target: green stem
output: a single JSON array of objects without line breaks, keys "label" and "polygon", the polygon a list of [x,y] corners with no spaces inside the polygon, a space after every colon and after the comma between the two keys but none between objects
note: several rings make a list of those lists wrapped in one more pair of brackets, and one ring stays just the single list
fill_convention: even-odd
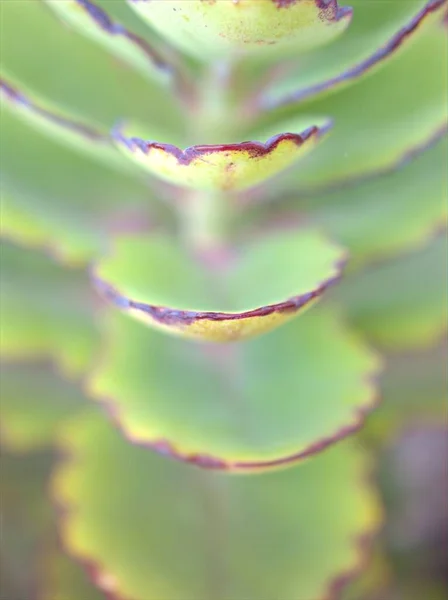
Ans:
[{"label": "green stem", "polygon": [[232,136],[233,122],[233,111],[230,105],[230,88],[232,81],[232,65],[225,62],[216,62],[209,66],[206,70],[198,85],[199,105],[193,120],[194,136],[198,144],[218,144],[229,141]]},{"label": "green stem", "polygon": [[185,206],[181,214],[181,230],[186,245],[201,254],[218,252],[224,249],[228,235],[228,230],[231,199],[225,194],[218,192],[192,191],[183,199]]},{"label": "green stem", "polygon": [[[217,144],[232,141],[233,133],[233,115],[234,111],[230,100],[232,65],[221,62],[208,66],[204,75],[198,83],[198,105],[191,115],[191,127],[193,140],[199,144]],[[212,255],[223,250],[226,244],[233,203],[231,195],[223,191],[217,190],[212,192],[198,191],[190,191],[183,200],[183,207],[180,211],[181,229],[185,243],[194,250],[202,254]]]}]

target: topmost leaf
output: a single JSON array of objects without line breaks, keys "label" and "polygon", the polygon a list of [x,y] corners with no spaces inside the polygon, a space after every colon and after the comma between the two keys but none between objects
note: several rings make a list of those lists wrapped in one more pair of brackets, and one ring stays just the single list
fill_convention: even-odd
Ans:
[{"label": "topmost leaf", "polygon": [[351,21],[352,11],[349,7],[338,8],[337,0],[230,0],[226,1],[208,0],[166,0],[159,2],[148,0],[128,0],[136,11],[144,18],[161,34],[170,40],[175,46],[206,61],[229,56],[229,52],[235,54],[259,54],[284,55],[304,52],[328,42],[344,31]]}]

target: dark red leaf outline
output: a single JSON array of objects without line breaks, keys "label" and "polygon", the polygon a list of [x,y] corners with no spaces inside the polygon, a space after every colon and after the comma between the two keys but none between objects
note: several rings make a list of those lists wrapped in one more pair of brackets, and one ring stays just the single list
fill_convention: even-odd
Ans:
[{"label": "dark red leaf outline", "polygon": [[379,49],[366,59],[338,75],[320,83],[289,93],[280,98],[276,99],[263,98],[262,93],[255,106],[260,110],[273,110],[301,102],[311,97],[361,76],[387,58],[405,43],[433,12],[435,12],[445,4],[447,4],[447,0],[430,0],[411,20],[394,35]]}]

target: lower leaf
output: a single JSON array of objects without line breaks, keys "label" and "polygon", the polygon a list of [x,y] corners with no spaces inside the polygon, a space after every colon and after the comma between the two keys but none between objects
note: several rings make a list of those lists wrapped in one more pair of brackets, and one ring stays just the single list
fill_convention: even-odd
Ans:
[{"label": "lower leaf", "polygon": [[331,313],[314,310],[267,335],[234,345],[207,345],[183,341],[146,329],[136,322],[114,311],[109,313],[105,322],[106,332],[102,356],[89,381],[90,393],[101,401],[127,437],[164,455],[207,468],[245,472],[287,465],[317,453],[357,430],[376,403],[372,380],[378,369],[378,358]]},{"label": "lower leaf", "polygon": [[366,456],[352,444],[346,443],[299,467],[258,476],[234,477],[192,469],[169,461],[128,443],[100,417],[91,413],[72,422],[64,432],[63,447],[67,457],[58,470],[54,482],[54,494],[65,510],[62,526],[62,535],[68,550],[79,558],[95,565],[96,583],[113,597],[134,600],[234,600],[238,598],[272,600],[323,599],[336,592],[359,569],[362,558],[356,539],[366,541],[378,524],[379,510],[374,494],[365,481]]},{"label": "lower leaf", "polygon": [[447,302],[446,273],[447,239],[445,234],[436,238],[425,248],[390,262],[382,264],[348,280],[335,291],[335,297],[343,303],[348,317],[362,333],[379,345],[394,351],[429,347],[441,338],[447,326]]}]

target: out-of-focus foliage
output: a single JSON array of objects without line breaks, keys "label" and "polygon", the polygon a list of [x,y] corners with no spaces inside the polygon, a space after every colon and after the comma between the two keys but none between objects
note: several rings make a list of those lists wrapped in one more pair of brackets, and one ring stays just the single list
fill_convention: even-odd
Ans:
[{"label": "out-of-focus foliage", "polygon": [[97,335],[93,317],[93,296],[90,291],[85,273],[78,271],[69,271],[39,252],[27,251],[6,243],[2,243],[0,255],[1,264],[0,315],[2,325],[0,335],[0,348],[3,357],[9,360],[51,358],[65,371],[72,374],[83,373],[93,358],[96,349]]},{"label": "out-of-focus foliage", "polygon": [[[96,562],[99,578],[106,579],[111,593],[141,600],[164,598],[183,599],[187,588],[192,597],[204,598],[275,597],[278,593],[282,598],[319,597],[326,593],[331,582],[327,581],[329,567],[344,571],[358,561],[357,550],[349,540],[361,530],[367,532],[377,525],[377,509],[370,490],[362,485],[366,466],[363,454],[350,445],[342,444],[303,466],[274,472],[265,476],[235,477],[203,471],[190,473],[188,468],[131,445],[101,417],[88,415],[64,432],[63,447],[70,457],[68,464],[56,473],[55,492],[67,511],[62,524],[64,535],[75,555]],[[344,526],[334,526],[333,516],[324,503],[315,502],[316,496],[329,494]],[[122,485],[111,490],[107,483],[111,468]],[[270,576],[259,578],[260,569],[268,571]],[[178,489],[182,489],[182,502],[179,508]],[[317,531],[313,524],[318,521],[324,525]],[[190,546],[196,537],[197,545],[193,553]],[[147,556],[158,557],[148,564]],[[272,556],[272,545],[278,549]]]},{"label": "out-of-focus foliage", "polygon": [[446,540],[446,505],[442,505],[443,464],[446,459],[446,247],[448,59],[446,0],[354,0],[350,6],[331,0],[12,0],[0,5],[1,195],[1,436],[2,600],[288,600],[440,600],[448,590],[439,557]]},{"label": "out-of-focus foliage", "polygon": [[[375,398],[371,379],[378,369],[378,359],[332,313],[315,310],[266,336],[228,347],[214,346],[194,346],[144,329],[127,318],[111,314],[105,322],[107,333],[99,367],[93,371],[89,387],[92,394],[105,402],[121,427],[132,440],[148,445],[161,453],[213,468],[229,470],[257,470],[290,463],[318,452],[360,426],[364,416],[373,406]],[[151,403],[147,403],[147,388],[157,389]],[[273,402],[272,398],[283,398],[281,412]]]}]

